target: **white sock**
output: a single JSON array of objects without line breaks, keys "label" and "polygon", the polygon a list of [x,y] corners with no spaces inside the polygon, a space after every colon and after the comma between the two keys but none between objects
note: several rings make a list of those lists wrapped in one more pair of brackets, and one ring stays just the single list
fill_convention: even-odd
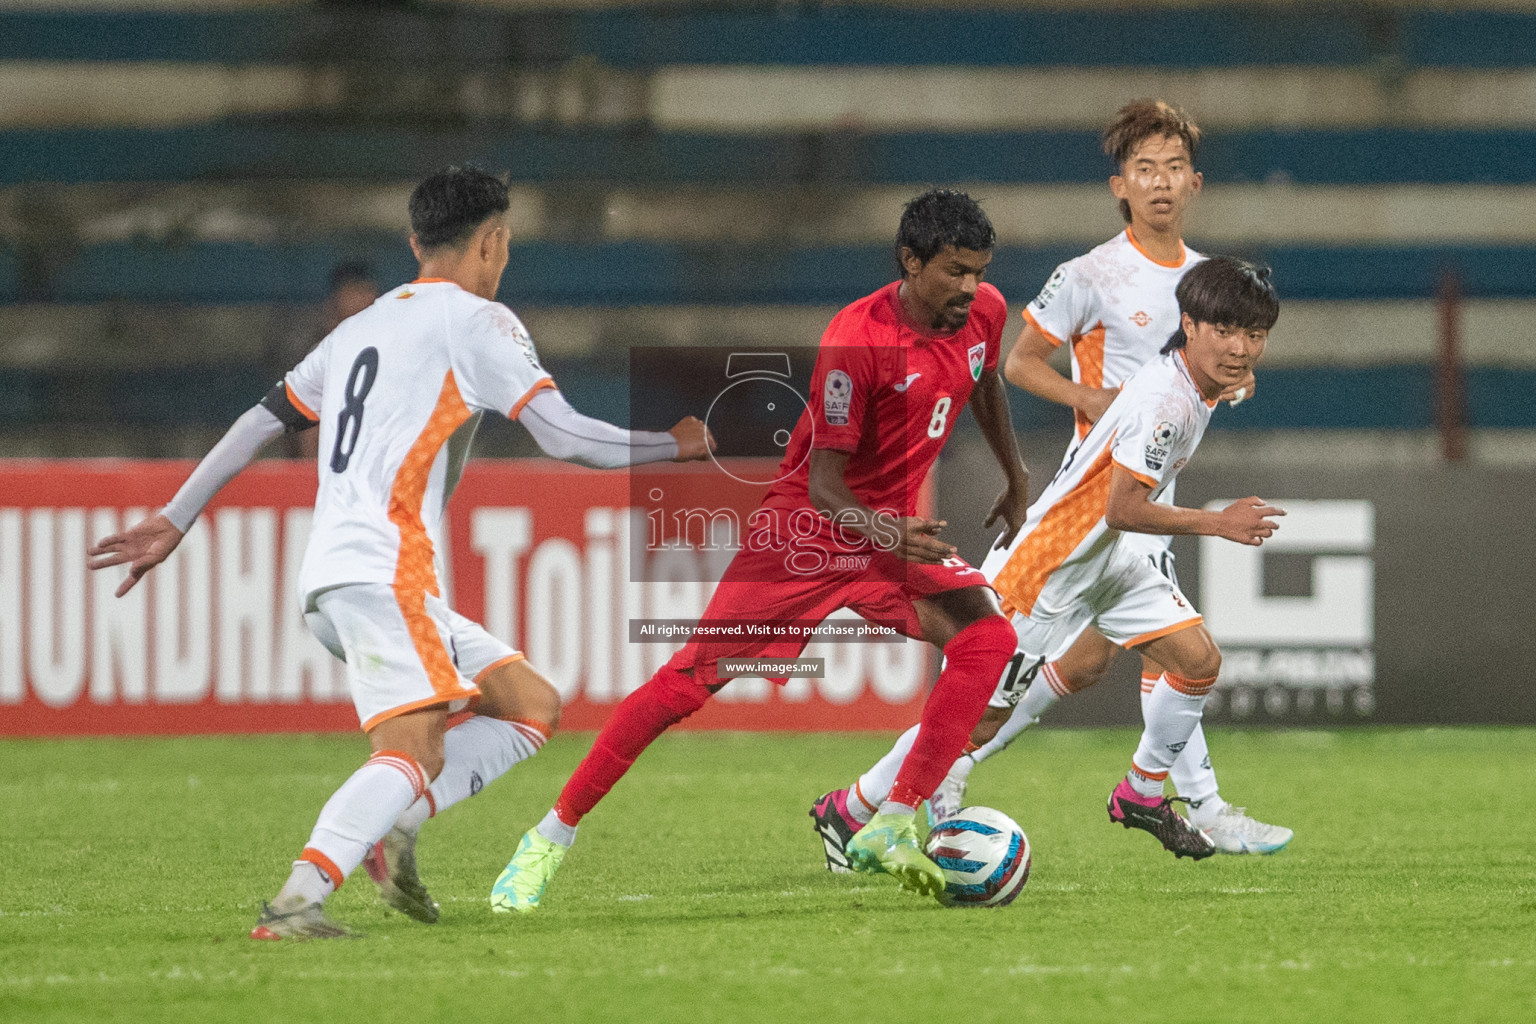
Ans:
[{"label": "white sock", "polygon": [[306,905],[323,902],[334,889],[331,879],[327,873],[309,861],[299,860],[293,862],[292,871],[289,878],[272,902],[280,908],[285,908],[290,901],[297,905]]},{"label": "white sock", "polygon": [[1191,734],[1200,721],[1206,696],[1215,680],[1189,680],[1164,672],[1143,702],[1144,730],[1132,761],[1133,770],[1126,776],[1138,793],[1148,797],[1162,794],[1162,785],[1174,762],[1187,744]]},{"label": "white sock", "polygon": [[548,737],[547,727],[528,721],[507,721],[486,716],[473,716],[446,732],[444,740],[444,768],[421,798],[405,811],[394,825],[413,833],[428,819],[456,803],[472,796],[518,763],[535,755]]},{"label": "white sock", "polygon": [[899,736],[891,750],[859,778],[848,802],[849,809],[861,823],[867,823],[869,816],[859,819],[859,815],[870,808],[879,808],[888,796],[903,762],[913,746],[920,727],[915,725]]},{"label": "white sock", "polygon": [[884,814],[892,814],[915,815],[915,807],[889,800],[885,800],[880,804],[879,813]]},{"label": "white sock", "polygon": [[1192,807],[1209,803],[1220,803],[1216,774],[1211,766],[1208,747],[1201,723],[1197,723],[1184,749],[1175,761],[1170,771],[1170,778],[1177,793],[1190,801]]},{"label": "white sock", "polygon": [[[1217,814],[1226,803],[1219,797],[1216,775],[1210,763],[1209,751],[1201,722],[1197,723],[1186,745],[1172,764],[1169,776],[1178,795],[1190,800],[1191,817],[1203,807],[1209,807],[1208,815]],[[1141,700],[1144,720],[1148,698],[1156,680],[1143,675]]]},{"label": "white sock", "polygon": [[1071,692],[1055,661],[1043,666],[1039,673],[994,737],[971,755],[978,763],[1003,750],[1023,731],[1031,725],[1063,696]]},{"label": "white sock", "polygon": [[1221,814],[1228,807],[1228,803],[1218,795],[1213,795],[1198,802],[1191,802],[1187,816],[1191,822],[1200,828],[1206,828],[1214,825]]},{"label": "white sock", "polygon": [[300,859],[313,864],[328,876],[333,887],[337,888],[361,862],[373,845],[385,835],[402,812],[426,791],[427,779],[421,766],[408,756],[390,750],[376,753],[335,792],[324,806]]},{"label": "white sock", "polygon": [[577,826],[567,824],[560,820],[552,808],[537,825],[536,830],[540,836],[551,842],[567,847],[573,846],[577,830]]},{"label": "white sock", "polygon": [[878,810],[879,802],[866,799],[862,791],[860,781],[856,781],[854,785],[849,788],[846,806],[850,816],[857,824],[867,824]]},{"label": "white sock", "polygon": [[977,756],[979,750],[960,755],[951,768],[947,776],[956,777],[963,783],[967,783],[969,775],[979,762]]}]

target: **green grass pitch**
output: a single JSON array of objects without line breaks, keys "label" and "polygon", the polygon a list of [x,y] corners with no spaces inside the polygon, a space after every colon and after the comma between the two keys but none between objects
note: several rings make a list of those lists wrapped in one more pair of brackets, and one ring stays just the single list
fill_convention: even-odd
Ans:
[{"label": "green grass pitch", "polygon": [[1005,910],[950,910],[898,891],[887,878],[828,875],[805,811],[818,792],[847,782],[885,748],[886,736],[673,735],[658,742],[592,817],[535,916],[492,916],[485,899],[497,872],[590,743],[590,735],[559,736],[540,756],[426,826],[420,849],[424,877],[444,908],[441,923],[425,927],[384,909],[361,870],[330,903],[335,917],[368,933],[357,941],[254,943],[246,938],[260,902],[278,887],[324,800],[363,757],[360,736],[103,741],[13,741],[0,744],[0,1021],[901,1021],[1536,1021],[1536,831],[1528,814],[1536,764],[1536,728],[1214,733],[1224,793],[1298,833],[1290,849],[1274,857],[1176,861],[1146,835],[1108,824],[1103,803],[1135,744],[1131,732],[1035,731],[974,775],[971,797],[1019,819],[1035,844],[1034,873],[1021,899]]}]

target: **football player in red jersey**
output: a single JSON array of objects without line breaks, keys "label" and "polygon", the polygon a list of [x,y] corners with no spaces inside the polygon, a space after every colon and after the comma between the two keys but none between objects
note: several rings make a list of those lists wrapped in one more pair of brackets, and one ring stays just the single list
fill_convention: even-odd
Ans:
[{"label": "football player in red jersey", "polygon": [[[1007,310],[1001,293],[981,281],[991,260],[996,232],[978,204],[962,192],[935,189],[912,200],[903,211],[895,247],[901,278],[840,311],[822,337],[807,407],[791,436],[779,477],[750,521],[745,545],[728,567],[703,616],[703,622],[815,622],[844,607],[942,648],[946,661],[922,713],[919,733],[880,812],[848,843],[848,857],[891,874],[907,889],[934,895],[944,887],[943,873],[919,848],[914,809],[933,792],[966,743],[1017,643],[984,578],[938,536],[945,524],[916,514],[918,492],[967,400],[1008,481],[986,522],[1004,520],[1009,538],[1022,526],[1027,506],[1027,474],[1012,430],[1003,382],[997,370]],[[577,826],[657,736],[698,709],[731,678],[729,660],[797,657],[807,638],[786,630],[766,635],[697,637],[616,708],[547,816],[526,834],[492,891],[493,910],[532,912],[574,839]]]}]

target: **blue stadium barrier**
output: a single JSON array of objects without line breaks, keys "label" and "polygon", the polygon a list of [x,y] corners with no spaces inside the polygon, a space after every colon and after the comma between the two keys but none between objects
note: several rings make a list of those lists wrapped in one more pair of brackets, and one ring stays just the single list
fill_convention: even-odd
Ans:
[{"label": "blue stadium barrier", "polygon": [[[9,370],[0,375],[0,427],[58,425],[109,427],[202,426],[227,425],[258,401],[272,383],[273,374],[266,368],[255,364],[210,364],[201,366],[126,370],[98,370],[70,368]],[[92,396],[93,401],[82,401],[82,396]]]},{"label": "blue stadium barrier", "polygon": [[[1435,427],[1435,368],[1427,364],[1389,364],[1368,366],[1259,367],[1259,392],[1255,400],[1233,408],[1220,406],[1211,420],[1210,431],[1264,431],[1281,429],[1426,430]],[[1474,366],[1466,370],[1467,422],[1472,428],[1536,428],[1536,405],[1528,398],[1536,384],[1536,370]],[[1010,403],[1018,429],[1070,429],[1070,417],[1060,408],[1010,390]]]},{"label": "blue stadium barrier", "polygon": [[[662,304],[841,304],[877,288],[894,276],[893,256],[886,246],[789,247],[757,244],[693,245],[652,242],[589,244],[538,242],[514,245],[501,296],[510,304],[620,306]],[[204,243],[188,245],[113,243],[89,246],[64,263],[47,285],[20,296],[24,301],[93,302],[113,300],[206,303],[315,301],[324,294],[328,272],[343,258],[366,258],[387,284],[408,281],[416,269],[404,241],[384,235],[297,243]],[[1387,299],[1431,297],[1444,270],[1456,270],[1469,297],[1536,297],[1536,246],[1311,247],[1225,248],[1232,253],[1272,264],[1281,296],[1291,299]],[[988,276],[1015,305],[1032,299],[1058,264],[1081,253],[1081,245],[1033,247],[1000,247]]]},{"label": "blue stadium barrier", "polygon": [[[1094,132],[1054,131],[975,133],[916,132],[881,134],[837,132],[742,136],[659,132],[645,128],[583,129],[493,126],[460,132],[407,128],[226,122],[174,129],[43,129],[0,131],[0,184],[283,179],[394,181],[418,178],[446,163],[472,161],[527,183],[569,184],[809,186],[954,182],[1042,183],[1103,182],[1112,171]],[[1381,128],[1357,130],[1211,132],[1203,148],[1199,168],[1215,183],[1283,180],[1304,184],[1520,184],[1536,182],[1536,130],[1412,130]]]},{"label": "blue stadium barrier", "polygon": [[0,14],[0,59],[200,61],[234,63],[330,63],[339,53],[398,66],[445,68],[495,64],[553,64],[586,55],[618,68],[643,68],[666,64],[896,65],[1218,67],[1280,65],[1349,66],[1369,65],[1502,67],[1531,64],[1536,50],[1536,15],[1514,12],[1447,12],[1325,8],[1282,9],[945,11],[793,6],[763,3],[760,10],[634,10],[512,13],[460,10],[369,10],[316,6],[286,10],[212,13],[13,11]]},{"label": "blue stadium barrier", "polygon": [[1536,17],[1529,13],[1485,11],[1461,11],[1457,12],[1419,12],[1401,15],[1396,28],[1404,64],[1411,66],[1485,68],[1528,66],[1536,61]]},{"label": "blue stadium barrier", "polygon": [[[0,374],[0,427],[30,425],[136,426],[222,426],[231,422],[263,396],[274,375],[267,366],[241,363],[141,370],[28,369]],[[1283,429],[1425,430],[1434,427],[1434,368],[1423,363],[1360,367],[1286,367],[1260,370],[1260,396],[1236,409],[1221,406],[1212,419],[1211,431],[1257,431]],[[1473,428],[1536,429],[1536,404],[1528,399],[1536,388],[1536,370],[1471,366],[1467,373],[1468,421]],[[575,406],[586,414],[621,423],[630,423],[627,378],[611,361],[558,358],[547,359],[547,367]],[[1010,389],[1010,404],[1016,429],[1071,431],[1069,411]],[[81,403],[80,394],[103,395],[101,403]]]}]

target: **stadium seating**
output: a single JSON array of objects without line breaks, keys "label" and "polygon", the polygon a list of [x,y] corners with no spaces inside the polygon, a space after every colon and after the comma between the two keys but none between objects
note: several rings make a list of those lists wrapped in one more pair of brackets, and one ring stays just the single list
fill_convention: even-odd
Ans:
[{"label": "stadium seating", "polygon": [[[903,198],[930,183],[958,184],[983,198],[1002,235],[993,278],[1017,309],[1057,265],[1118,229],[1096,129],[1124,99],[1158,94],[1183,103],[1207,126],[1206,193],[1191,221],[1193,245],[1271,261],[1287,306],[1271,352],[1265,400],[1220,417],[1215,428],[1421,430],[1431,425],[1436,290],[1447,271],[1460,278],[1471,425],[1487,429],[1536,428],[1536,352],[1529,331],[1536,294],[1536,3],[1487,11],[1383,5],[1145,5],[1129,10],[1023,4],[989,10],[757,3],[568,9],[508,3],[436,5],[181,3],[158,10],[65,7],[0,11],[0,378],[0,431],[13,453],[166,454],[189,450],[261,392],[285,329],[323,296],[329,271],[342,259],[366,258],[387,288],[412,274],[403,206],[412,179],[443,162],[470,160],[511,174],[517,235],[502,297],[526,318],[561,385],[595,414],[623,417],[625,345],[811,343],[832,310],[890,277],[890,233]],[[1060,412],[1016,400],[1022,426],[1057,425]]]}]

